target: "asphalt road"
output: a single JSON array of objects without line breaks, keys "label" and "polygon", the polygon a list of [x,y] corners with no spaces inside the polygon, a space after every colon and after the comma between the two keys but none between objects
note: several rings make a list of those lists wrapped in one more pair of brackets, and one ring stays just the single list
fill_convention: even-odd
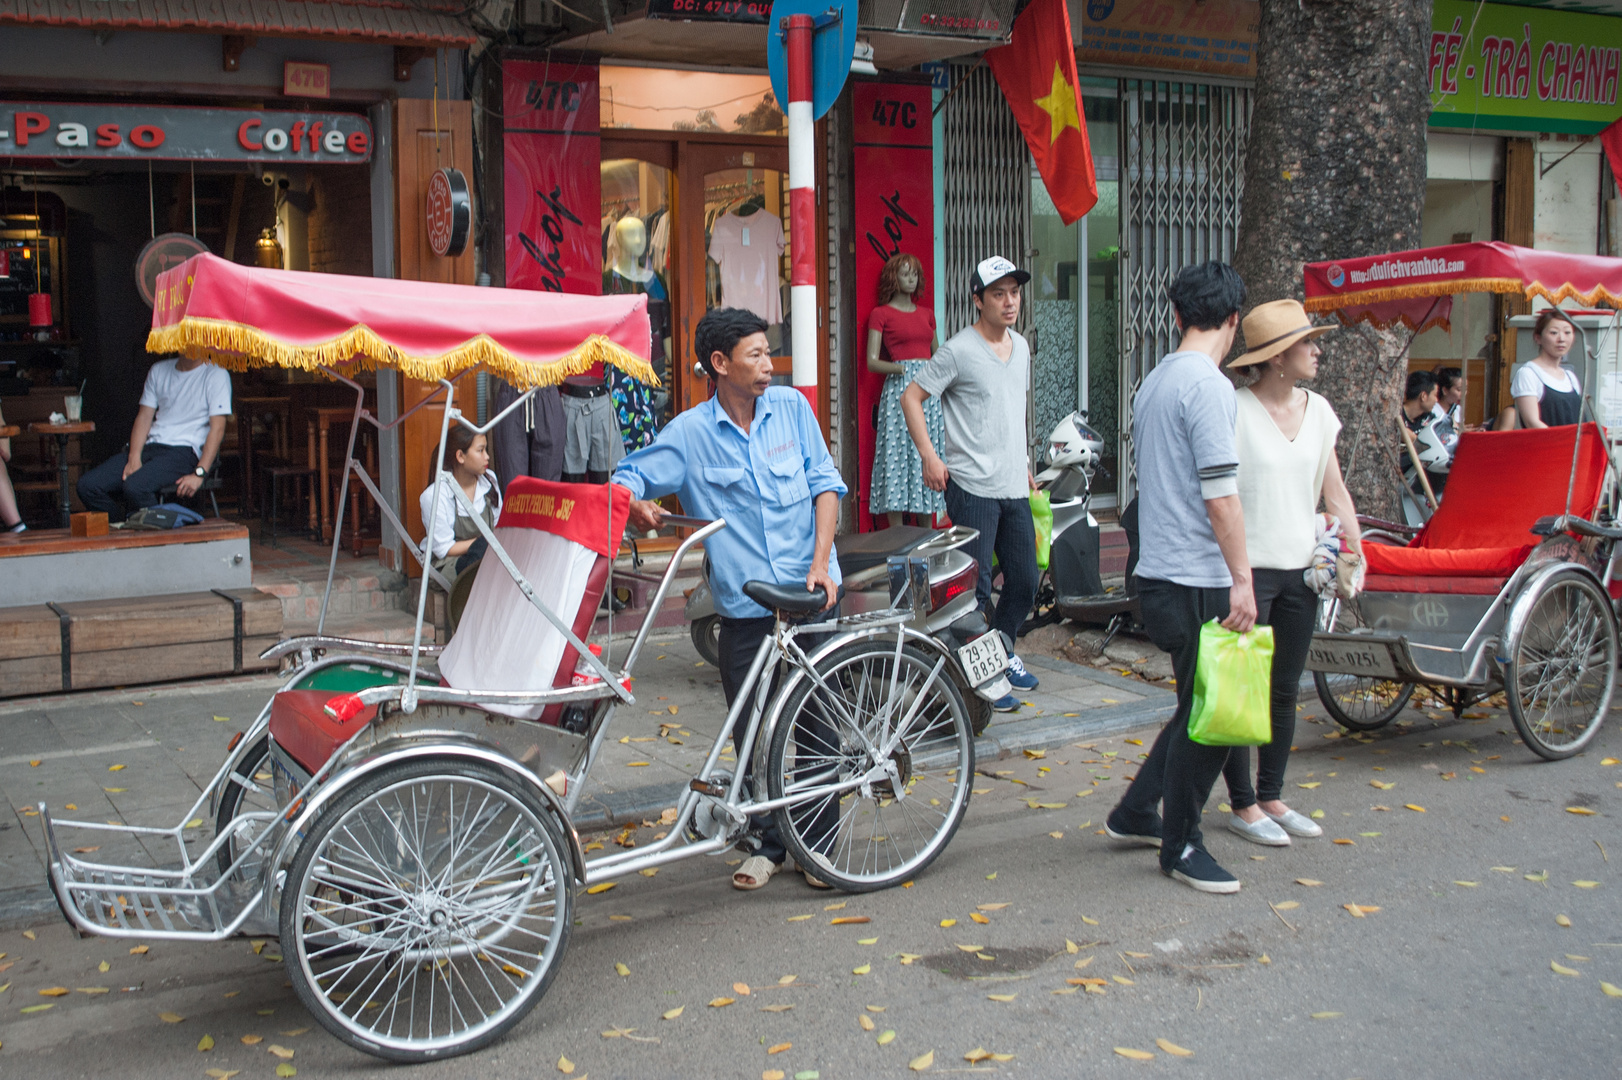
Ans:
[{"label": "asphalt road", "polygon": [[[1622,999],[1602,993],[1601,981],[1622,986],[1621,883],[1606,856],[1622,847],[1609,817],[1622,803],[1622,767],[1602,764],[1622,748],[1615,718],[1584,757],[1543,764],[1515,741],[1500,710],[1458,722],[1409,711],[1410,725],[1357,744],[1316,720],[1300,726],[1285,799],[1302,811],[1322,810],[1325,839],[1260,849],[1222,829],[1220,780],[1206,819],[1210,850],[1244,881],[1237,897],[1202,896],[1159,875],[1152,851],[1115,851],[1096,831],[1152,731],[1047,751],[1045,757],[984,761],[971,811],[949,850],[909,888],[851,898],[813,891],[791,874],[750,895],[730,889],[725,857],[694,860],[580,900],[580,920],[552,990],[510,1037],[470,1058],[410,1068],[410,1077],[711,1077],[910,1077],[909,1062],[933,1051],[931,1071],[1046,1077],[1150,1074],[1193,1077],[1600,1077],[1617,1075]],[[292,1050],[298,1077],[403,1074],[331,1039],[295,1001],[282,968],[243,940],[209,945],[158,943],[136,956],[125,942],[76,939],[63,923],[0,938],[0,1077],[204,1077],[207,1070],[240,1070],[242,1080],[276,1076],[272,1043]],[[971,1064],[963,1055],[978,1048],[1013,1057]],[[45,998],[47,987],[110,989]],[[856,913],[871,923],[831,926],[831,918]],[[1147,1062],[1119,1056],[1116,1047],[1153,1053]],[[1160,1048],[1159,1039],[1193,1052],[1185,1058]]]}]

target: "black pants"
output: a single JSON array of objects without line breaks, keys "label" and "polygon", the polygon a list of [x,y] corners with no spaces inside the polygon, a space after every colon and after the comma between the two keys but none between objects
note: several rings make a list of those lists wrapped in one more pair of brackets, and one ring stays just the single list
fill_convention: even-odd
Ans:
[{"label": "black pants", "polygon": [[1191,741],[1187,728],[1192,706],[1201,625],[1211,620],[1225,618],[1229,610],[1228,588],[1196,588],[1161,580],[1139,577],[1139,595],[1143,620],[1152,643],[1171,655],[1176,683],[1176,711],[1155,742],[1112,817],[1118,825],[1129,828],[1150,826],[1158,803],[1164,802],[1160,863],[1168,871],[1181,859],[1185,845],[1204,846],[1199,819],[1214,782],[1228,758],[1230,748],[1206,746]]},{"label": "black pants", "polygon": [[[978,529],[979,536],[963,549],[977,559],[979,570],[976,592],[977,605],[987,613],[991,625],[1014,639],[1034,604],[1040,573],[1036,558],[1035,530],[1028,499],[995,499],[972,495],[949,479],[945,492],[947,511],[953,524]],[[993,553],[1003,573],[1003,586],[994,613],[990,606]]]},{"label": "black pants", "polygon": [[1271,742],[1258,748],[1259,768],[1256,789],[1250,783],[1250,747],[1232,747],[1223,772],[1233,810],[1279,799],[1292,743],[1299,686],[1316,622],[1318,597],[1305,583],[1303,570],[1258,569],[1253,570],[1253,584],[1259,624],[1272,626],[1275,635],[1270,687]]},{"label": "black pants", "polygon": [[[493,428],[488,436],[496,474],[504,485],[519,476],[529,476],[557,483],[562,477],[564,454],[565,419],[557,387],[545,387],[537,390],[530,400]],[[492,415],[505,409],[519,398],[519,392],[501,379],[492,379]]]},{"label": "black pants", "polygon": [[197,453],[191,447],[146,443],[141,452],[142,467],[125,479],[121,474],[128,459],[128,446],[120,453],[81,475],[76,486],[79,496],[87,510],[107,513],[111,522],[123,521],[131,510],[157,505],[159,501],[158,491],[193,472],[199,461]]},{"label": "black pants", "polygon": [[[772,616],[738,619],[722,618],[719,632],[718,655],[724,695],[729,712],[747,677],[761,643],[771,634],[775,620]],[[813,849],[828,855],[828,845],[836,835],[838,804],[836,799],[827,801],[816,812],[802,836]],[[784,862],[788,854],[776,826],[774,813],[752,815],[752,825],[759,831],[760,845],[756,853],[776,863]],[[806,720],[798,733],[801,742],[838,746],[836,729],[822,718],[821,709],[807,709]],[[740,715],[737,728],[732,731],[736,750],[742,759],[741,737],[748,722],[749,711],[747,707]],[[761,677],[772,682],[767,697],[768,707],[776,694],[780,671],[770,670],[761,672]],[[749,760],[741,760],[746,780],[752,783],[752,752]],[[766,798],[765,789],[759,789],[756,798]]]}]

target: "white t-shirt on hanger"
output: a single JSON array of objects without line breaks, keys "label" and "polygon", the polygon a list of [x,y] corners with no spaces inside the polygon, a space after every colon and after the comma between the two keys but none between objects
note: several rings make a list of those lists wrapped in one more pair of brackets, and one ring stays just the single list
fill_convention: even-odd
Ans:
[{"label": "white t-shirt on hanger", "polygon": [[721,306],[746,309],[758,315],[769,325],[783,322],[779,260],[786,247],[781,221],[768,211],[761,210],[744,219],[730,212],[715,219],[708,254],[721,268]]}]

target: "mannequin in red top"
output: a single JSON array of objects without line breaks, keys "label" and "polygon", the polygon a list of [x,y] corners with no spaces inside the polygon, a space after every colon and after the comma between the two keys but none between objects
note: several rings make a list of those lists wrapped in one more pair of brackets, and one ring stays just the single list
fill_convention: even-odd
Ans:
[{"label": "mannequin in red top", "polygon": [[[870,509],[873,514],[886,514],[891,527],[901,525],[904,514],[911,513],[928,519],[945,512],[944,497],[924,484],[921,459],[909,435],[900,405],[901,394],[938,347],[933,310],[914,302],[923,282],[923,266],[916,256],[904,253],[890,257],[880,275],[877,305],[870,314],[867,332],[866,362],[868,370],[886,376],[878,409],[875,448],[870,487]],[[944,451],[943,420],[938,398],[926,398],[924,408],[929,437],[939,453]]]}]

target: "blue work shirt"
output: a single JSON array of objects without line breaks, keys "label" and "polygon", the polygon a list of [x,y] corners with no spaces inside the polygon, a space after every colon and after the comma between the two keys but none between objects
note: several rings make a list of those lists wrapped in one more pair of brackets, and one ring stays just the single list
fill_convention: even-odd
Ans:
[{"label": "blue work shirt", "polygon": [[[802,394],[793,388],[772,386],[756,401],[754,420],[746,434],[713,398],[676,416],[652,443],[620,460],[612,480],[641,499],[677,493],[685,514],[706,518],[725,517],[728,526],[707,540],[711,587],[719,614],[733,618],[761,617],[771,613],[745,596],[741,587],[751,579],[803,587],[815,551],[815,497],[830,490],[841,497],[848,491],[827,449],[817,419]],[[836,584],[842,580],[836,552],[830,552],[829,575]]]}]

